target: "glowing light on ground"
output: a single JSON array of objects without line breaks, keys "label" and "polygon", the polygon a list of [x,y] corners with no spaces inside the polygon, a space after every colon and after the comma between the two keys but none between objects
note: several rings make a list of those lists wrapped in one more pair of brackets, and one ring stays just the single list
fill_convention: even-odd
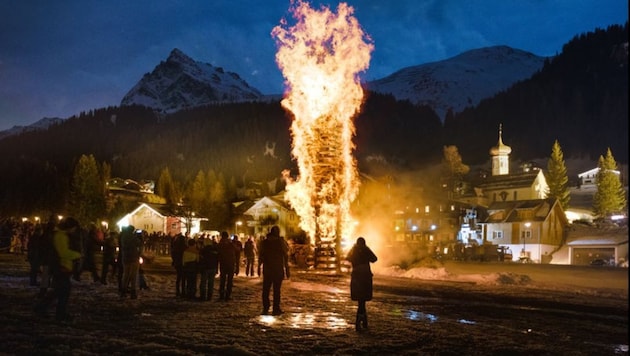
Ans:
[{"label": "glowing light on ground", "polygon": [[350,239],[354,225],[350,212],[350,206],[358,192],[359,184],[356,162],[353,156],[354,145],[352,141],[355,131],[352,119],[357,114],[363,99],[363,93],[358,74],[368,68],[371,53],[373,46],[353,15],[354,9],[344,3],[339,3],[336,15],[327,7],[313,9],[304,1],[292,2],[290,10],[296,22],[291,27],[285,19],[271,31],[278,44],[276,59],[285,79],[286,90],[282,105],[294,115],[291,129],[292,139],[292,154],[297,161],[299,176],[293,180],[288,171],[283,172],[287,185],[285,197],[300,216],[302,229],[307,233],[312,242],[324,244],[339,249],[341,239]]},{"label": "glowing light on ground", "polygon": [[287,313],[281,316],[277,316],[263,315],[256,318],[253,322],[267,327],[299,329],[311,330],[315,329],[344,330],[350,328],[351,326],[341,315],[330,312],[302,312],[298,313]]}]

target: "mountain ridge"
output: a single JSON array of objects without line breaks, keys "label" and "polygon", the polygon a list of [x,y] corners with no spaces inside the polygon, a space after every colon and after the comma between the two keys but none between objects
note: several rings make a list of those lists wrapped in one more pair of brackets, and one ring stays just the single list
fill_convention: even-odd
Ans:
[{"label": "mountain ridge", "polygon": [[140,80],[122,99],[120,105],[125,106],[140,105],[152,108],[163,113],[173,113],[178,111],[219,102],[237,102],[263,99],[263,94],[257,89],[252,87],[237,74],[209,64],[194,60],[175,47],[171,52],[166,60],[159,63],[150,73],[146,73]]},{"label": "mountain ridge", "polygon": [[475,106],[483,99],[491,97],[519,81],[527,79],[542,68],[548,57],[541,57],[525,51],[505,46],[492,46],[467,51],[453,57],[444,60],[403,68],[386,77],[374,81],[368,82],[368,89],[384,94],[390,94],[399,100],[408,100],[414,104],[431,106],[443,122],[448,111],[451,110],[455,113],[461,112],[467,107]]}]

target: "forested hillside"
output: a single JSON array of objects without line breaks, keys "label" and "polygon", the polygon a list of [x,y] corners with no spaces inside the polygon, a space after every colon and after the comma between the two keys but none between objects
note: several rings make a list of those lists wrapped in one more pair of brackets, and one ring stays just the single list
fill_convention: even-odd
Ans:
[{"label": "forested hillside", "polygon": [[445,123],[445,139],[463,149],[465,158],[472,163],[483,162],[490,143],[496,142],[498,126],[503,123],[503,140],[514,148],[512,156],[516,159],[528,159],[548,156],[554,140],[558,139],[566,157],[589,157],[595,160],[610,147],[619,161],[628,162],[628,29],[627,24],[623,26],[612,26],[605,30],[600,30],[577,36],[563,47],[563,52],[546,64],[542,70],[530,79],[519,83],[495,97],[483,101],[477,106],[454,116],[450,114]]},{"label": "forested hillside", "polygon": [[[377,176],[402,171],[413,171],[441,160],[443,145],[457,145],[465,163],[475,164],[487,162],[489,148],[496,144],[499,124],[503,124],[503,140],[513,148],[513,160],[547,157],[555,139],[559,140],[566,158],[586,156],[596,158],[611,148],[618,162],[628,163],[628,29],[626,24],[578,36],[564,46],[563,52],[549,62],[533,77],[457,115],[448,114],[444,126],[432,109],[394,100],[392,96],[368,93],[360,113],[356,118],[356,154],[361,172]],[[241,187],[251,182],[274,180],[283,169],[295,169],[290,154],[290,116],[276,101],[209,106],[162,116],[142,107],[109,107],[82,113],[44,131],[32,131],[0,140],[0,214],[10,216],[48,211],[63,211],[74,166],[82,154],[93,154],[97,161],[111,165],[111,177],[157,180],[162,169],[168,167],[174,179],[184,185],[189,184],[198,172],[212,170]]]}]

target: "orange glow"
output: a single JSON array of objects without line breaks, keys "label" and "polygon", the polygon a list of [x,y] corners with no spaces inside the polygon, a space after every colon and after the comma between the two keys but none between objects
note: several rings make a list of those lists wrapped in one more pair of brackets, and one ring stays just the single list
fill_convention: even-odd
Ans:
[{"label": "orange glow", "polygon": [[276,59],[285,79],[286,91],[281,105],[295,116],[291,126],[292,141],[292,154],[298,163],[299,175],[295,180],[290,177],[288,171],[282,172],[287,184],[286,198],[300,217],[302,229],[308,234],[312,241],[336,244],[350,237],[355,226],[350,214],[350,206],[356,197],[359,187],[358,173],[353,155],[354,145],[352,139],[355,133],[353,118],[358,112],[363,99],[363,92],[358,74],[368,68],[373,45],[353,15],[354,9],[344,3],[339,3],[336,14],[325,6],[318,10],[301,1],[292,1],[291,12],[297,23],[290,27],[285,19],[271,33],[276,39],[278,47]]}]

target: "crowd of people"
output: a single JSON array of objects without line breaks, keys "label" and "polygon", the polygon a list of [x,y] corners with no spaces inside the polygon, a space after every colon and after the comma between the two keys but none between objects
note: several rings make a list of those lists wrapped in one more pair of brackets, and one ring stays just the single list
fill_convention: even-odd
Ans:
[{"label": "crowd of people", "polygon": [[[141,260],[149,254],[163,254],[169,252],[175,272],[175,296],[197,301],[212,301],[215,289],[215,280],[218,275],[218,301],[231,301],[234,277],[239,275],[243,263],[246,277],[262,276],[262,315],[281,315],[281,288],[283,280],[290,278],[290,255],[288,242],[280,235],[279,226],[273,226],[267,235],[256,239],[247,235],[244,245],[237,235],[230,236],[226,230],[216,235],[203,234],[192,237],[181,233],[164,241],[163,234],[149,234],[130,225],[122,228],[120,232],[106,231],[93,224],[83,228],[75,218],[67,217],[61,220],[51,216],[47,222],[32,224],[11,224],[13,235],[21,236],[30,266],[29,281],[31,286],[39,286],[38,301],[34,309],[36,314],[45,317],[52,302],[57,300],[55,316],[58,321],[65,322],[72,319],[67,310],[71,287],[71,279],[81,281],[83,272],[88,272],[92,281],[106,285],[115,278],[120,298],[138,299],[138,289],[149,289],[141,265]],[[372,300],[372,274],[369,265],[378,259],[367,246],[364,238],[360,237],[345,258],[352,264],[351,285],[351,299],[358,302],[356,325],[357,331],[367,328],[366,301]],[[94,255],[99,249],[102,253],[100,272]],[[25,253],[21,250],[9,250],[14,253]]]}]

